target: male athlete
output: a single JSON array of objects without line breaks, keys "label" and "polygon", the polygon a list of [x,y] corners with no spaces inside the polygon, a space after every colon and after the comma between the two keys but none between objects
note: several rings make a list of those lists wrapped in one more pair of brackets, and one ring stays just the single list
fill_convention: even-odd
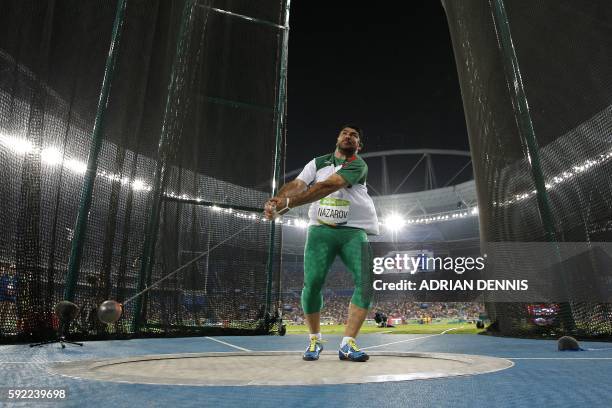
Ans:
[{"label": "male athlete", "polygon": [[352,275],[355,288],[349,307],[349,315],[339,353],[340,360],[364,362],[370,357],[356,346],[355,339],[366,317],[371,301],[371,286],[372,282],[371,257],[366,234],[378,234],[378,221],[373,202],[367,193],[366,182],[368,169],[366,164],[357,154],[363,146],[363,133],[359,127],[352,125],[345,125],[338,134],[335,152],[311,160],[296,179],[284,185],[276,197],[271,198],[265,205],[265,216],[270,219],[285,213],[291,208],[310,203],[309,214],[310,219],[304,257],[304,285],[301,301],[309,331],[309,345],[303,356],[306,361],[318,360],[323,349],[320,328],[320,314],[323,304],[322,288],[330,266],[338,255]]}]

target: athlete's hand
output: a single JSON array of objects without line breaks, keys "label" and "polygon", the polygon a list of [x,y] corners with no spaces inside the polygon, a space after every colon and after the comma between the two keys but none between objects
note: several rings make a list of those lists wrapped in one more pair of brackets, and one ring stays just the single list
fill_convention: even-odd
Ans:
[{"label": "athlete's hand", "polygon": [[271,220],[277,217],[286,213],[289,209],[289,199],[285,197],[273,197],[267,201],[264,207],[264,214],[267,219]]},{"label": "athlete's hand", "polygon": [[275,204],[272,200],[274,199],[270,199],[265,203],[264,208],[264,215],[266,219],[271,220],[275,217]]}]

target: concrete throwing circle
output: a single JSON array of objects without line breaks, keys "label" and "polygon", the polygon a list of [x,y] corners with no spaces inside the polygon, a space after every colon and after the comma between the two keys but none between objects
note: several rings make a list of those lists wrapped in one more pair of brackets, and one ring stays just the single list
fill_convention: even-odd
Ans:
[{"label": "concrete throwing circle", "polygon": [[152,384],[212,386],[295,385],[314,385],[364,383],[444,378],[494,372],[512,367],[513,363],[507,359],[474,355],[435,353],[370,352],[370,361],[363,363],[340,361],[337,354],[323,353],[318,361],[310,362],[301,360],[301,352],[230,352],[226,353],[169,354],[105,360],[58,363],[51,367],[52,372],[71,377],[105,381]]}]

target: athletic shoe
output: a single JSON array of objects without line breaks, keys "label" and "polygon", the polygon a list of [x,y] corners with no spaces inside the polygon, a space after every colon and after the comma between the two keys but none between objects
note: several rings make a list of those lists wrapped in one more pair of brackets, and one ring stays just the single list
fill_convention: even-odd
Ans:
[{"label": "athletic shoe", "polygon": [[315,337],[311,337],[309,345],[303,355],[303,360],[308,361],[314,361],[319,359],[320,354],[323,349],[323,341]]},{"label": "athletic shoe", "polygon": [[364,362],[368,360],[369,356],[358,348],[354,340],[350,339],[344,346],[339,349],[339,360],[348,360],[358,362]]}]

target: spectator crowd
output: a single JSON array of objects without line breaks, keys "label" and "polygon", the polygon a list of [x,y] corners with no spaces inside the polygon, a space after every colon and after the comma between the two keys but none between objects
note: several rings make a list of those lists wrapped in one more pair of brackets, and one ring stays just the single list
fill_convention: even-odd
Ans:
[{"label": "spectator crowd", "polygon": [[[454,302],[448,303],[428,303],[394,300],[374,299],[368,318],[373,319],[376,312],[384,313],[389,319],[398,319],[406,323],[415,320],[429,319],[433,320],[438,319],[477,320],[485,312],[483,303]],[[324,305],[321,313],[322,323],[344,324],[348,316],[348,307],[350,300],[350,296],[338,296],[326,291],[324,295]],[[283,319],[298,324],[303,324],[303,313],[299,296],[295,292],[283,297]]]}]

